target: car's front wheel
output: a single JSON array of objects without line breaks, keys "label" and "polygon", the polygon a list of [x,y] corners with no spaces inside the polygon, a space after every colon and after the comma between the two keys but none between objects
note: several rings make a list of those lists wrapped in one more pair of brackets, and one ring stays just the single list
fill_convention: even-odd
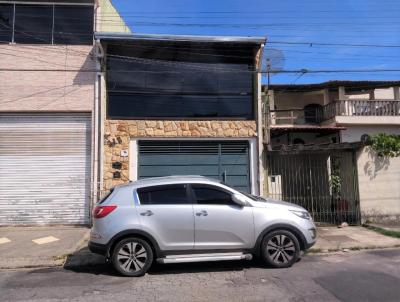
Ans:
[{"label": "car's front wheel", "polygon": [[115,247],[112,258],[113,265],[118,272],[125,276],[130,276],[135,277],[144,275],[150,267],[153,261],[153,253],[151,248],[149,244],[144,240],[140,238],[131,237],[133,238],[122,239]]},{"label": "car's front wheel", "polygon": [[284,230],[278,230],[270,233],[265,236],[262,242],[262,258],[266,264],[272,267],[279,268],[286,268],[291,266],[299,259],[300,255],[300,246],[298,241],[295,235],[288,231]]}]

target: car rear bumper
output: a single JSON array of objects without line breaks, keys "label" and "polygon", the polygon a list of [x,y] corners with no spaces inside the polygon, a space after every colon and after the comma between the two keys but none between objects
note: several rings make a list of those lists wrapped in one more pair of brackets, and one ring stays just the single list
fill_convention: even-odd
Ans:
[{"label": "car rear bumper", "polygon": [[93,253],[99,254],[105,256],[107,256],[107,249],[108,251],[107,245],[97,243],[90,241],[89,240],[88,246],[89,250]]}]

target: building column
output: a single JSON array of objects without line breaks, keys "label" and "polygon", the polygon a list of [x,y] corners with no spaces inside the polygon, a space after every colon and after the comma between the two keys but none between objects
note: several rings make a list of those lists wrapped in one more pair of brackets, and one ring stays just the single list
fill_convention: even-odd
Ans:
[{"label": "building column", "polygon": [[340,112],[346,114],[344,115],[349,115],[347,103],[346,98],[347,100],[346,95],[345,88],[344,86],[340,86],[338,89],[338,97],[340,102],[338,103]]},{"label": "building column", "polygon": [[329,90],[330,89],[324,89],[323,92],[323,104],[326,105],[330,103]]},{"label": "building column", "polygon": [[393,87],[393,91],[394,99],[396,100],[400,100],[400,88],[398,85],[397,87]]},{"label": "building column", "polygon": [[338,94],[339,100],[344,100],[346,99],[346,95],[345,88],[344,86],[340,86],[338,89]]},{"label": "building column", "polygon": [[372,89],[369,93],[369,100],[375,100],[375,89]]},{"label": "building column", "polygon": [[[267,90],[266,95],[266,101],[268,101],[268,105],[269,111],[271,111],[275,109],[274,92],[274,90]],[[266,120],[269,119],[269,123],[267,124],[274,125],[276,124],[275,116],[275,113],[270,113],[268,117],[267,113],[266,111]]]},{"label": "building column", "polygon": [[[400,101],[400,88],[399,86],[395,86],[394,88],[393,86],[393,92],[394,100]],[[395,107],[397,108],[397,112],[395,113],[400,114],[400,106]]]}]

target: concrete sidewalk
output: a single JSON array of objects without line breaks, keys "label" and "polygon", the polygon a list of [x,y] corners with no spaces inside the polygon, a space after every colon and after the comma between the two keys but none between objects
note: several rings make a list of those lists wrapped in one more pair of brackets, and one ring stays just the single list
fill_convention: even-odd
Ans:
[{"label": "concrete sidewalk", "polygon": [[317,243],[311,248],[310,252],[327,252],[343,250],[351,250],[366,249],[379,248],[400,247],[400,239],[383,235],[376,232],[360,226],[350,226],[342,228],[332,227],[322,227],[318,228],[318,232]]},{"label": "concrete sidewalk", "polygon": [[[87,245],[90,229],[82,227],[52,226],[50,227],[0,227],[0,269],[6,269],[30,267],[44,267],[55,266],[74,267],[98,265],[105,263],[105,258],[101,256],[93,254],[88,250]],[[331,252],[343,250],[353,250],[379,248],[400,247],[400,239],[386,236],[363,227],[346,227],[342,228],[332,227],[320,227],[318,230],[318,237],[316,245],[309,252],[318,253]]]},{"label": "concrete sidewalk", "polygon": [[0,269],[5,268],[12,268],[35,267],[52,266],[63,265],[67,256],[86,245],[89,235],[90,229],[86,227],[50,226],[44,227],[0,227]]}]

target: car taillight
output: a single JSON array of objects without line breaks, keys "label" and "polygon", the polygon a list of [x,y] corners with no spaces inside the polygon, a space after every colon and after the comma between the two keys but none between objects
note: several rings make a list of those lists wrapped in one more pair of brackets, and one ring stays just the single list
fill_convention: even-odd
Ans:
[{"label": "car taillight", "polygon": [[93,217],[96,218],[102,218],[106,216],[112,212],[113,210],[117,208],[117,206],[115,205],[110,205],[106,206],[96,206],[93,210]]}]

